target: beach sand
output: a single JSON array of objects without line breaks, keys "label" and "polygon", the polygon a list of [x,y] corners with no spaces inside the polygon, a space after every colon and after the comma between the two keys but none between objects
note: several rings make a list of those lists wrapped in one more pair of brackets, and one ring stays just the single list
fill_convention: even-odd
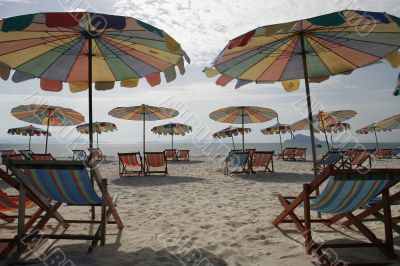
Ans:
[{"label": "beach sand", "polygon": [[[49,250],[40,256],[46,261],[57,258],[73,265],[196,265],[200,266],[235,265],[313,265],[312,257],[305,254],[302,236],[298,233],[293,224],[285,224],[276,229],[270,222],[283,210],[276,196],[280,193],[286,195],[297,195],[304,183],[312,179],[311,162],[285,162],[274,160],[276,172],[271,174],[241,175],[225,176],[218,164],[219,159],[211,159],[204,157],[194,157],[188,162],[178,162],[168,163],[170,176],[136,176],[119,178],[116,157],[100,166],[103,177],[109,179],[109,189],[111,194],[119,193],[118,211],[126,227],[120,232],[115,225],[108,225],[106,246],[96,247],[91,255],[86,254],[88,241],[47,241],[52,248],[53,256]],[[355,231],[336,225],[331,228],[321,225],[313,225],[313,235],[315,240],[365,240],[360,234]],[[376,248],[338,250],[340,259],[357,263],[387,260]],[[89,209],[85,207],[64,207],[60,209],[61,214],[70,219],[89,218]],[[93,232],[94,226],[73,224],[66,232],[70,233]],[[380,238],[384,236],[382,222],[368,222],[367,224]],[[400,167],[400,160],[380,160],[375,167]],[[15,224],[8,225],[0,224],[1,235],[7,235],[5,228],[15,230]],[[400,239],[398,234],[394,232],[396,251],[400,256]],[[49,232],[59,227],[53,219],[45,229]],[[400,215],[400,208],[393,206],[392,211],[394,217]],[[11,188],[6,188],[6,192],[12,192]],[[1,182],[2,188],[7,186]],[[66,257],[61,256],[61,251]]]}]

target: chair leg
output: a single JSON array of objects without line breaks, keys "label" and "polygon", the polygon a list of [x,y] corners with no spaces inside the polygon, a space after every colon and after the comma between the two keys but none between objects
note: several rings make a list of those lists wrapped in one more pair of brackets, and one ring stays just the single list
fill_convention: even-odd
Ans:
[{"label": "chair leg", "polygon": [[102,200],[101,219],[101,225],[100,223],[101,229],[101,236],[100,245],[103,246],[105,245],[106,233],[106,216],[107,198],[106,196],[107,192],[107,179],[103,179],[102,182]]},{"label": "chair leg", "polygon": [[310,193],[310,186],[309,184],[305,184],[303,185],[304,195],[305,193],[304,202],[304,224],[305,230],[304,234],[305,240],[306,253],[310,255],[312,250],[312,238],[311,231],[310,212],[310,197],[309,199]]},{"label": "chair leg", "polygon": [[388,246],[387,248],[389,253],[390,253],[392,258],[397,258],[397,256],[394,251],[393,241],[392,220],[391,209],[389,201],[390,199],[389,193],[389,189],[385,189],[382,193],[383,203],[384,218],[385,232],[385,241]]}]

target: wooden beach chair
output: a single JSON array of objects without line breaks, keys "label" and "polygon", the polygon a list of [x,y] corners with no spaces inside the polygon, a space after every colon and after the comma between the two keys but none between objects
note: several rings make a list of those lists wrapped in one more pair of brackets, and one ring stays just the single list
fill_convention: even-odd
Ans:
[{"label": "wooden beach chair", "polygon": [[167,161],[168,160],[175,160],[176,158],[177,150],[175,149],[165,149],[165,153]]},{"label": "wooden beach chair", "polygon": [[249,158],[252,158],[253,155],[256,150],[257,149],[245,149],[245,152],[246,150],[249,154]]},{"label": "wooden beach chair", "polygon": [[85,150],[72,150],[73,154],[73,158],[71,159],[81,161],[86,161],[88,158],[86,153]]},{"label": "wooden beach chair", "polygon": [[182,160],[189,161],[190,157],[189,156],[190,150],[178,150],[177,154],[176,155],[176,160],[179,160],[177,161]]},{"label": "wooden beach chair", "polygon": [[273,159],[274,151],[254,151],[253,156],[249,156],[250,160],[249,167],[250,167],[250,171],[251,173],[255,173],[257,172],[257,168],[263,168],[262,171],[264,173],[270,172],[270,173],[274,172],[274,168]]},{"label": "wooden beach chair", "polygon": [[289,160],[294,160],[296,151],[296,148],[290,147],[288,147],[284,149],[282,153],[278,154],[278,158],[276,159]]},{"label": "wooden beach chair", "polygon": [[[145,160],[146,164],[145,168],[145,175],[157,174],[161,174],[168,175],[167,161],[166,157],[165,152],[145,152]],[[152,169],[155,168],[157,169]]]},{"label": "wooden beach chair", "polygon": [[2,162],[4,166],[5,164],[6,168],[6,172],[9,173],[8,164],[9,160],[25,160],[25,157],[20,154],[14,154],[12,155],[2,155]]},{"label": "wooden beach chair", "polygon": [[328,167],[333,167],[334,169],[338,169],[342,166],[344,161],[343,156],[341,151],[337,150],[333,150],[328,152],[324,155],[317,161],[317,165],[318,171],[320,171]]},{"label": "wooden beach chair", "polygon": [[294,155],[294,160],[301,160],[305,161],[306,159],[306,154],[307,148],[296,148]]},{"label": "wooden beach chair", "polygon": [[[352,157],[350,157],[344,160],[341,166],[342,168],[353,169],[359,168],[368,169],[372,167],[372,156],[374,151],[372,150],[355,150]],[[367,163],[367,166],[364,165]]]},{"label": "wooden beach chair", "polygon": [[392,150],[391,148],[391,152],[390,157],[392,159],[400,159],[400,148],[393,148]]},{"label": "wooden beach chair", "polygon": [[245,152],[241,151],[235,152],[237,151],[233,152],[230,152],[225,161],[224,174],[225,175],[236,173],[244,173],[248,174],[250,173],[249,160],[249,154],[246,150]]},{"label": "wooden beach chair", "polygon": [[89,153],[91,154],[92,158],[96,160],[97,161],[103,161],[101,160],[107,161],[107,158],[105,154],[104,156],[104,153],[98,148],[93,148],[91,152],[90,151],[89,149]]},{"label": "wooden beach chair", "polygon": [[38,154],[34,153],[36,154],[31,154],[31,159],[34,160],[39,160],[43,161],[56,160],[51,153],[43,154]]},{"label": "wooden beach chair", "polygon": [[[25,240],[23,243],[18,239],[20,244],[11,259],[15,260],[21,255],[31,240],[38,238],[78,240],[87,240],[92,241],[88,250],[89,254],[99,241],[103,247],[106,240],[106,228],[107,224],[117,224],[119,229],[124,228],[115,206],[117,196],[112,200],[108,192],[107,179],[101,179],[99,170],[93,164],[91,171],[96,184],[99,186],[100,194],[98,194],[94,188],[87,168],[84,162],[78,161],[24,161],[12,161],[11,167],[15,173],[21,186],[31,191],[36,194],[59,203],[52,206],[50,213],[58,210],[62,203],[66,203],[62,206],[82,206],[101,207],[101,216],[100,220],[68,220],[69,224],[77,223],[98,224],[98,227],[94,234],[45,234],[41,232],[42,225],[48,222],[48,215],[45,215],[32,229],[27,231],[23,228],[19,228],[18,236],[25,236]],[[25,189],[20,191],[20,197],[23,198]],[[24,209],[20,207],[20,215],[24,215]],[[112,214],[114,221],[109,220]]]},{"label": "wooden beach chair", "polygon": [[391,157],[391,149],[381,149],[377,151],[375,155],[378,159],[390,159]]},{"label": "wooden beach chair", "polygon": [[[390,203],[389,202],[389,189],[400,181],[400,169],[371,169],[367,174],[362,174],[358,171],[353,169],[333,169],[333,166],[325,169],[310,184],[304,184],[302,192],[296,197],[286,197],[278,194],[279,200],[284,209],[273,221],[273,225],[276,226],[286,223],[294,223],[297,229],[304,238],[306,250],[308,254],[315,253],[322,265],[330,265],[329,260],[323,252],[324,249],[331,248],[377,247],[388,259],[397,259],[397,255],[394,253]],[[362,235],[366,237],[370,242],[352,242],[340,243],[334,242],[316,243],[312,237],[312,229],[311,225],[314,223],[325,223],[330,221],[330,219],[319,219],[311,218],[310,214],[311,210],[323,213],[332,214],[339,214],[349,219]],[[366,204],[380,194],[382,194],[385,220],[384,224],[385,228],[385,240],[381,240],[356,217],[353,212]],[[327,184],[318,197],[310,196],[327,180]],[[300,219],[294,211],[298,208],[304,209],[304,217]],[[286,219],[289,215],[290,219]]]},{"label": "wooden beach chair", "polygon": [[34,154],[31,150],[19,150],[19,154],[20,154],[27,160],[31,160],[31,158],[32,160],[31,155]]},{"label": "wooden beach chair", "polygon": [[342,152],[345,159],[350,159],[354,156],[355,152],[358,149],[348,148],[350,149],[344,150]]},{"label": "wooden beach chair", "polygon": [[134,152],[136,153],[118,153],[119,163],[119,175],[120,177],[124,176],[128,176],[134,174],[140,175],[143,173],[143,169],[142,158],[139,152]]},{"label": "wooden beach chair", "polygon": [[1,156],[5,156],[16,155],[16,152],[14,150],[10,149],[6,150],[0,150],[1,154]]}]

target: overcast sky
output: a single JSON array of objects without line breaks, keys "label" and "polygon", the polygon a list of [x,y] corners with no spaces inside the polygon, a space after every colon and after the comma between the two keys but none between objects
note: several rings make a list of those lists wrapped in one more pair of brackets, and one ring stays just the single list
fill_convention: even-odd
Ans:
[{"label": "overcast sky", "polygon": [[[174,82],[151,88],[142,80],[138,88],[127,89],[116,86],[113,90],[94,93],[94,120],[115,122],[118,126],[120,131],[102,136],[101,141],[121,143],[132,143],[141,141],[142,123],[133,121],[118,120],[107,115],[108,111],[114,107],[139,105],[143,103],[154,105],[173,106],[179,103],[179,110],[185,114],[175,119],[148,123],[148,128],[172,121],[185,122],[192,125],[195,131],[192,135],[219,130],[229,125],[209,120],[208,114],[215,109],[232,105],[253,105],[271,108],[277,111],[282,123],[291,123],[304,118],[304,114],[298,110],[303,101],[305,92],[303,82],[299,91],[290,94],[285,92],[280,83],[269,85],[247,85],[235,91],[233,83],[224,88],[214,85],[215,79],[209,79],[202,74],[202,69],[210,63],[226,44],[229,40],[256,27],[310,17],[345,9],[358,9],[372,11],[385,11],[400,17],[400,6],[398,0],[367,1],[341,0],[305,0],[301,1],[279,0],[217,0],[122,0],[118,1],[108,0],[85,1],[77,0],[0,0],[0,16],[5,17],[47,11],[89,10],[95,12],[132,16],[163,29],[175,38],[192,59],[192,64],[186,67],[187,71],[184,76],[179,76]],[[354,71],[351,75],[334,77],[320,84],[312,84],[313,101],[326,110],[352,109],[358,112],[357,116],[348,121],[352,126],[352,130],[400,113],[399,102],[400,98],[392,96],[399,70],[393,69],[386,62]],[[7,136],[6,129],[26,125],[9,114],[13,106],[35,102],[39,99],[45,99],[49,104],[72,108],[87,116],[87,92],[72,94],[66,89],[60,93],[51,93],[40,90],[38,79],[16,84],[11,81],[0,81],[0,101],[1,122],[0,142],[19,139],[24,142],[23,137]],[[268,123],[250,125],[253,131],[246,139],[252,142],[274,142],[279,140],[276,136],[264,136],[257,130],[276,123],[272,121]],[[381,133],[381,141],[400,142],[399,132]],[[149,132],[146,138],[152,142],[169,138],[156,136]],[[361,141],[373,141],[373,135],[356,137]],[[189,141],[190,135],[179,139]]]}]

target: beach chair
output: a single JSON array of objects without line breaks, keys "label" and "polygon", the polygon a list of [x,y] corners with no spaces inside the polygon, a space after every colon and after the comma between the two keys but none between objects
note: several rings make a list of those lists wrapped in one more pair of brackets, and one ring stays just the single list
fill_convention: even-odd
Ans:
[{"label": "beach chair", "polygon": [[249,158],[252,158],[253,155],[256,150],[257,149],[245,149],[245,152],[246,150],[249,154]]},{"label": "beach chair", "polygon": [[118,153],[119,163],[119,175],[120,177],[124,176],[128,176],[132,174],[137,174],[138,176],[142,174],[143,173],[143,169],[142,158],[139,152],[134,152],[136,153]]},{"label": "beach chair", "polygon": [[175,160],[176,158],[177,150],[175,149],[165,149],[165,153],[167,161],[168,160]]},{"label": "beach chair", "polygon": [[225,161],[224,174],[225,175],[236,173],[244,173],[248,174],[250,173],[249,162],[249,153],[247,152],[240,151],[236,152],[230,152]]},{"label": "beach chair", "polygon": [[253,156],[249,155],[250,161],[249,165],[251,174],[252,173],[256,173],[257,168],[263,168],[262,172],[264,173],[269,172],[271,173],[275,171],[274,170],[273,159],[274,151],[254,151]]},{"label": "beach chair", "polygon": [[336,169],[340,168],[344,161],[341,151],[337,150],[333,150],[326,153],[326,154],[322,156],[322,158],[317,161],[317,167],[318,171],[319,171],[326,168],[331,166]]},{"label": "beach chair", "polygon": [[[331,265],[328,257],[323,253],[323,249],[334,248],[377,247],[388,259],[397,259],[393,246],[393,236],[391,218],[391,212],[389,200],[389,189],[400,181],[400,169],[371,169],[367,174],[362,174],[358,171],[353,169],[334,169],[330,167],[321,172],[310,184],[304,184],[302,192],[296,197],[278,195],[279,200],[284,209],[273,221],[273,225],[276,226],[286,223],[294,223],[297,229],[304,238],[306,250],[308,254],[315,253],[322,265]],[[311,225],[314,223],[325,223],[330,221],[330,219],[321,219],[311,218],[310,212],[311,210],[323,213],[332,214],[339,214],[349,219],[362,235],[368,239],[371,243],[361,242],[353,243],[348,242],[344,243],[333,242],[317,243],[312,239],[312,229]],[[385,240],[383,241],[377,238],[375,234],[352,213],[364,206],[381,193],[383,198],[385,222]],[[310,196],[326,181],[327,184],[319,196]],[[304,216],[301,220],[294,211],[300,207],[304,210]]]},{"label": "beach chair", "polygon": [[14,150],[10,149],[6,150],[0,150],[2,156],[16,155],[16,152]]},{"label": "beach chair", "polygon": [[353,157],[356,150],[357,149],[348,148],[350,149],[344,150],[342,152],[345,159],[348,159]]},{"label": "beach chair", "polygon": [[[372,167],[372,155],[374,151],[375,150],[356,150],[353,152],[353,156],[348,158],[344,160],[341,166],[343,168],[352,169],[359,168],[368,169]],[[368,167],[364,166],[368,161]]]},{"label": "beach chair", "polygon": [[[103,161],[101,160],[107,161],[107,157],[102,152],[99,148],[93,148],[91,154],[92,158],[98,161]],[[90,154],[90,151],[89,152]]]},{"label": "beach chair", "polygon": [[294,160],[301,160],[305,161],[306,159],[306,154],[307,148],[296,148],[294,155]]},{"label": "beach chair", "polygon": [[86,152],[83,150],[72,150],[73,152],[73,158],[71,159],[81,161],[86,161],[88,157],[87,156]]},{"label": "beach chair", "polygon": [[31,150],[19,150],[19,152],[26,160],[30,160],[32,159],[31,156],[33,153]]},{"label": "beach chair", "polygon": [[[167,161],[166,157],[165,152],[145,152],[145,160],[146,164],[145,175],[150,175],[154,173],[157,174],[161,174],[168,175]],[[159,168],[154,170],[153,168]]]},{"label": "beach chair", "polygon": [[21,154],[15,154],[11,155],[7,155],[9,156],[3,155],[2,156],[2,161],[3,165],[7,166],[6,167],[6,172],[9,173],[9,171],[8,164],[9,160],[25,160],[25,156],[24,158]]},{"label": "beach chair", "polygon": [[390,159],[391,157],[391,149],[381,149],[377,151],[375,155],[378,159]]},{"label": "beach chair", "polygon": [[56,160],[53,156],[53,155],[49,153],[45,154],[39,154],[33,153],[35,154],[31,154],[31,159],[34,160],[39,160],[43,161]]},{"label": "beach chair", "polygon": [[182,160],[189,161],[190,157],[189,156],[190,150],[178,150],[177,154],[176,155],[176,160],[179,160],[177,161]]},{"label": "beach chair", "polygon": [[278,154],[278,158],[276,159],[289,160],[294,160],[296,151],[296,148],[291,148],[287,147],[289,148],[285,148],[282,153]]},{"label": "beach chair", "polygon": [[[13,196],[7,195],[0,187],[0,220],[3,220],[8,223],[12,223],[16,217],[5,214],[4,212],[14,211],[18,211],[19,197],[17,196]],[[25,208],[29,208],[33,206],[33,202],[31,200],[27,199],[25,201]]]},{"label": "beach chair", "polygon": [[[88,253],[100,242],[101,247],[105,244],[106,238],[106,228],[107,224],[117,224],[121,230],[123,226],[115,206],[117,196],[112,200],[108,192],[107,179],[101,179],[99,170],[93,164],[90,171],[99,188],[100,194],[98,194],[94,188],[87,168],[84,162],[78,161],[12,161],[11,167],[15,173],[21,186],[41,196],[59,203],[53,206],[52,211],[58,210],[62,203],[66,203],[62,206],[82,206],[101,207],[101,216],[100,220],[68,220],[69,224],[77,223],[98,224],[98,227],[94,234],[44,234],[37,230],[37,226],[47,222],[47,214],[29,232],[20,227],[18,231],[18,236],[25,236],[25,241],[21,242],[21,240],[13,259],[17,259],[20,256],[31,240],[38,238],[78,240],[87,240],[91,241]],[[20,190],[20,197],[24,198],[24,190]],[[20,215],[24,215],[24,209],[20,209]],[[114,218],[114,222],[110,220],[112,214]]]},{"label": "beach chair", "polygon": [[400,148],[395,148],[391,149],[391,151],[390,158],[395,159],[400,159]]}]

